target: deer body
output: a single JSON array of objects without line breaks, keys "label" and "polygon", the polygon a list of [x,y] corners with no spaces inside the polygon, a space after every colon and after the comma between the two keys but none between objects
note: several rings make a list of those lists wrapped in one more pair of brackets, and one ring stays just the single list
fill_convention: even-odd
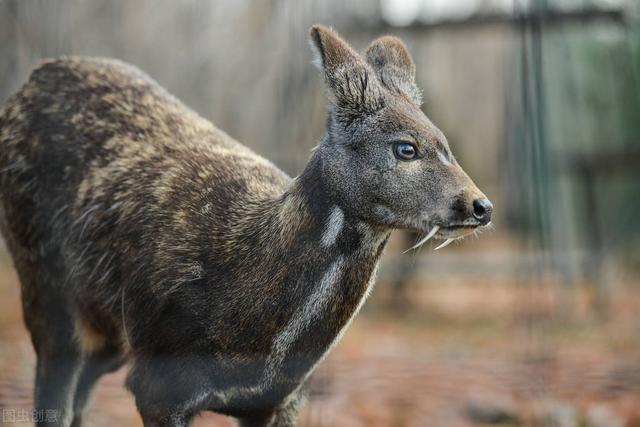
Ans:
[{"label": "deer body", "polygon": [[[353,185],[353,176],[345,176],[342,185],[332,181],[341,175],[333,146],[339,135],[331,128],[302,173],[293,181],[273,165],[192,112],[137,69],[117,61],[85,58],[66,58],[44,62],[0,114],[0,225],[21,280],[24,315],[38,358],[35,397],[37,408],[58,409],[57,425],[80,425],[90,390],[101,375],[131,361],[127,382],[146,425],[186,425],[200,410],[211,410],[238,417],[244,425],[294,425],[302,387],[311,371],[341,335],[371,289],[377,264],[391,228],[424,224],[412,217],[393,225],[393,211],[382,203],[366,210],[363,202],[335,187]],[[328,83],[332,50],[349,49],[331,30],[316,26],[311,34],[322,57]]]}]

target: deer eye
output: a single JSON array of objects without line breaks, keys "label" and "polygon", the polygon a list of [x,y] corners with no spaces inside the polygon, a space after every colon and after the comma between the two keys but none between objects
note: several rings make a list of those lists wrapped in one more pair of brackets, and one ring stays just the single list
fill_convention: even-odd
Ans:
[{"label": "deer eye", "polygon": [[418,152],[415,146],[409,143],[405,142],[396,142],[393,146],[393,152],[396,158],[403,161],[408,161],[415,160],[418,156]]}]

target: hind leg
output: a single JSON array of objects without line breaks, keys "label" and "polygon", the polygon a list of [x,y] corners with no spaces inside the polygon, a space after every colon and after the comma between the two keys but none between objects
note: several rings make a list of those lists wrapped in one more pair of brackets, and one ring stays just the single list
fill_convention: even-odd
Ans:
[{"label": "hind leg", "polygon": [[32,328],[32,337],[37,355],[37,361],[34,403],[37,414],[46,414],[46,416],[38,416],[36,420],[38,424],[43,424],[59,426],[69,426],[73,416],[73,399],[82,363],[82,357],[79,349],[73,338],[73,327],[71,318],[62,312],[46,316],[49,326],[46,331],[37,331]]},{"label": "hind leg", "polygon": [[73,397],[81,364],[81,359],[78,352],[71,348],[59,348],[44,356],[39,355],[37,365],[34,405],[37,414],[46,414],[46,416],[38,416],[36,423],[58,426],[69,426],[73,415]]},{"label": "hind leg", "polygon": [[37,359],[34,396],[35,420],[37,424],[61,426],[69,426],[73,415],[73,398],[82,362],[81,351],[74,338],[74,319],[68,301],[61,293],[58,279],[63,276],[54,268],[47,268],[47,260],[40,259],[32,261],[20,252],[13,250],[15,266],[20,278],[24,321],[30,332]]},{"label": "hind leg", "polygon": [[88,356],[87,356],[80,373],[73,401],[73,409],[74,413],[72,427],[79,427],[83,425],[83,417],[92,391],[101,376],[105,374],[116,370],[124,364],[124,358],[117,347],[107,344],[103,348]]}]

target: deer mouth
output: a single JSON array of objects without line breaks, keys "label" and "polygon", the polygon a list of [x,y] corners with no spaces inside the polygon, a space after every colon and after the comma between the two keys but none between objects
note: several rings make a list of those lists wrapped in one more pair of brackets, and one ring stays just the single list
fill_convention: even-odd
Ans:
[{"label": "deer mouth", "polygon": [[455,240],[463,238],[468,235],[473,233],[484,227],[490,226],[491,223],[484,225],[478,222],[473,222],[465,223],[441,225],[432,225],[425,236],[413,246],[405,252],[418,248],[428,241],[433,238],[445,241],[438,246],[433,250],[437,250],[445,247]]},{"label": "deer mouth", "polygon": [[439,226],[439,229],[435,236],[435,237],[439,238],[456,237],[463,237],[473,232],[479,228],[482,225],[478,223],[476,224],[458,224],[443,226]]}]

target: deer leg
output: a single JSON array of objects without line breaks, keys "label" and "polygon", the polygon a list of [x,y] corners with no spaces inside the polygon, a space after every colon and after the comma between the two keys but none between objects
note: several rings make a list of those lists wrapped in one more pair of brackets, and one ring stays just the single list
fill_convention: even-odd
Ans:
[{"label": "deer leg", "polygon": [[55,278],[60,276],[59,271],[46,269],[41,266],[26,262],[24,258],[18,258],[17,266],[22,284],[22,296],[24,319],[30,333],[37,359],[34,396],[34,422],[38,425],[69,426],[73,416],[73,398],[79,374],[83,361],[80,347],[75,339],[75,326],[73,314],[66,300],[59,290],[59,283]]},{"label": "deer leg", "polygon": [[83,362],[81,352],[73,338],[73,329],[67,322],[71,320],[66,316],[61,315],[52,317],[53,323],[46,338],[33,336],[37,355],[36,380],[34,396],[35,410],[37,415],[34,420],[38,425],[69,426],[73,416],[73,398],[81,367]]},{"label": "deer leg", "polygon": [[270,427],[295,427],[299,411],[305,399],[305,396],[301,390],[299,390],[292,395],[291,395],[284,405],[277,409],[273,420],[270,425]]},{"label": "deer leg", "polygon": [[148,369],[153,367],[153,362],[149,360],[135,360],[127,378],[127,386],[134,395],[138,409],[143,421],[144,427],[186,427],[190,425],[195,411],[187,393],[179,386],[180,380],[167,370],[165,378],[161,374],[153,375]]},{"label": "deer leg", "polygon": [[75,393],[73,405],[74,415],[71,427],[81,427],[83,424],[83,417],[92,391],[101,376],[107,373],[117,370],[124,362],[124,358],[115,346],[107,345],[102,349],[88,356],[81,370]]},{"label": "deer leg", "polygon": [[243,418],[239,420],[241,427],[295,427],[299,410],[304,399],[303,393],[299,391],[290,396],[284,404],[273,411],[266,412],[257,414],[253,416]]}]

